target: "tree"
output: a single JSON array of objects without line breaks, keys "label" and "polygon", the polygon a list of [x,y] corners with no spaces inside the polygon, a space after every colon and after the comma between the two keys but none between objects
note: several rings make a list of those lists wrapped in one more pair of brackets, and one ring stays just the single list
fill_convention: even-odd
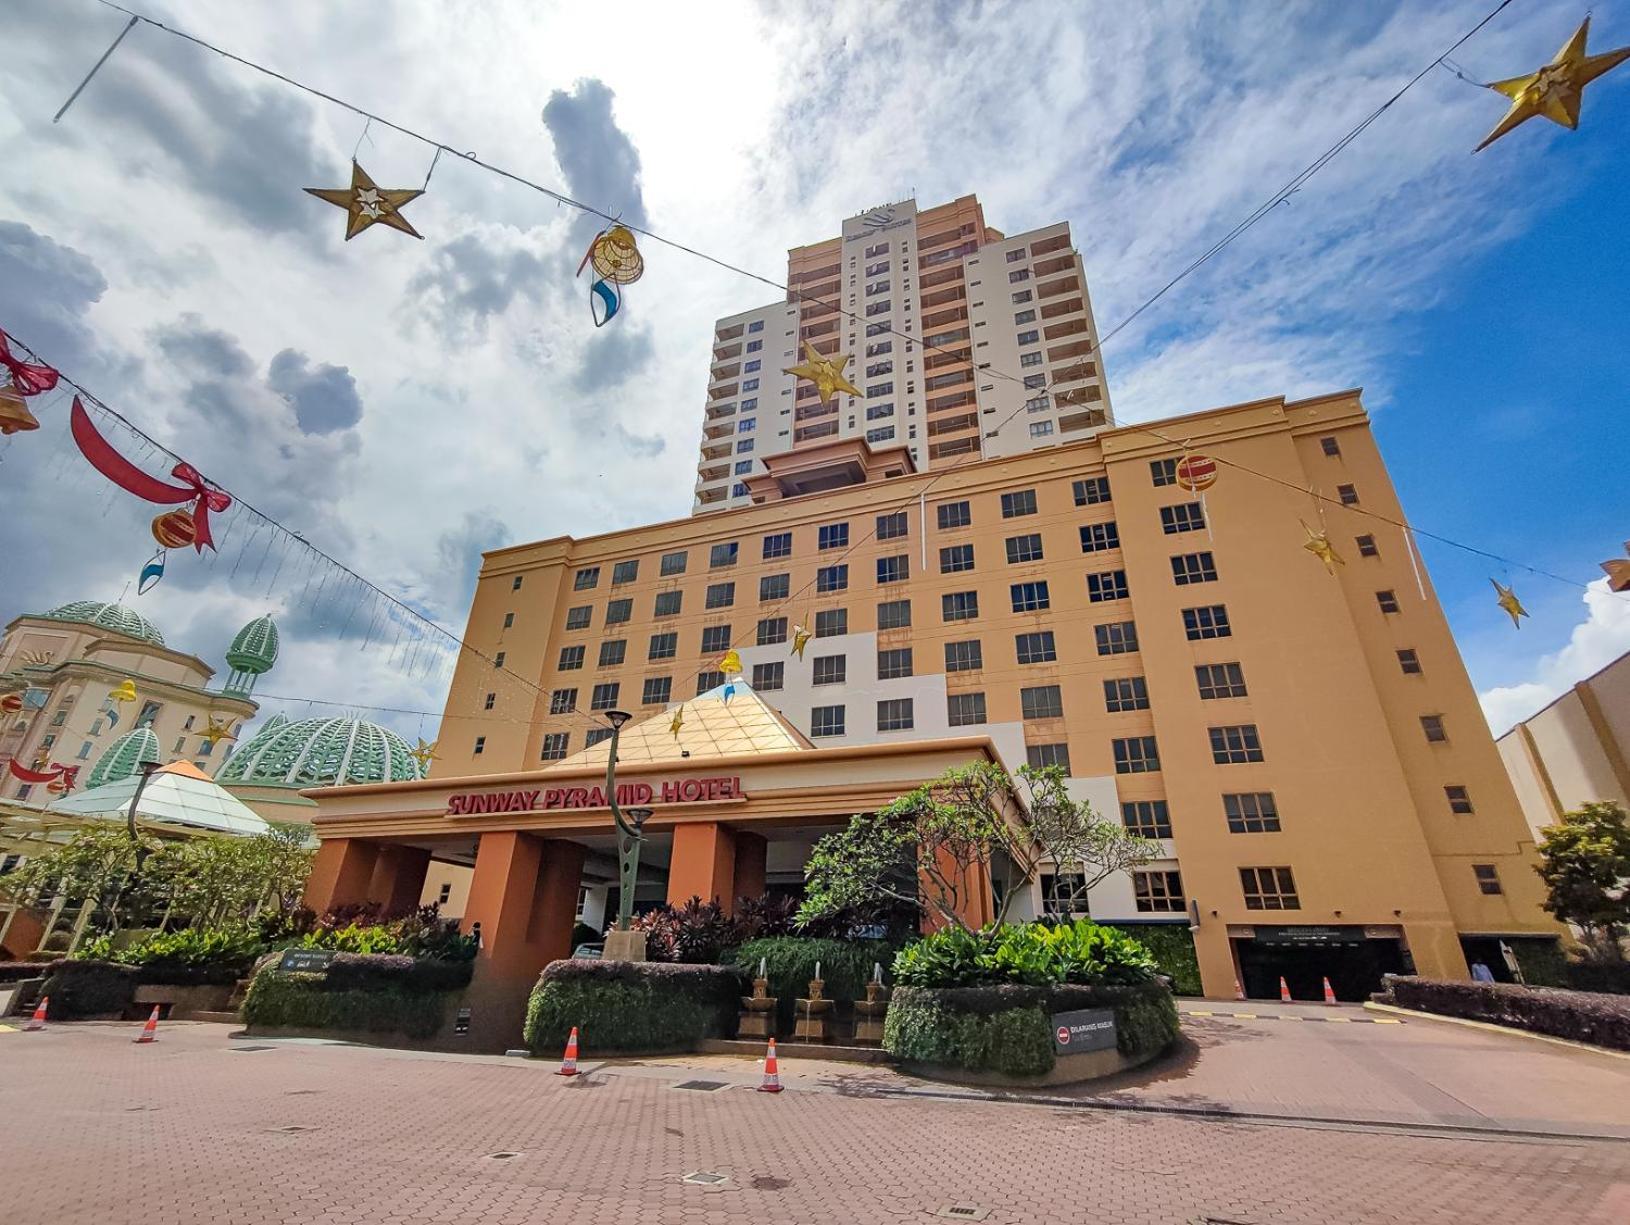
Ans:
[{"label": "tree", "polygon": [[157,850],[159,843],[148,837],[132,841],[123,827],[92,827],[79,830],[67,841],[26,859],[20,867],[0,878],[0,895],[18,904],[35,904],[53,896],[86,901],[100,909],[109,931],[118,931],[125,913],[141,906],[142,900],[125,894],[125,887],[136,869],[139,850],[143,858]]},{"label": "tree", "polygon": [[1052,885],[1043,898],[1050,915],[1066,919],[1079,912],[1085,913],[1089,891],[1112,875],[1139,867],[1161,857],[1163,851],[1159,842],[1128,833],[1120,823],[1101,818],[1087,801],[1075,801],[1068,793],[1064,771],[1058,766],[1036,768],[1026,765],[1018,773],[1027,790],[1020,825],[1038,860],[1053,865]]},{"label": "tree", "polygon": [[1538,847],[1542,862],[1535,867],[1549,891],[1543,908],[1558,919],[1580,927],[1585,945],[1600,959],[1621,960],[1623,955],[1619,940],[1630,920],[1630,818],[1622,806],[1611,802],[1591,802],[1564,814],[1558,824],[1544,831]]}]

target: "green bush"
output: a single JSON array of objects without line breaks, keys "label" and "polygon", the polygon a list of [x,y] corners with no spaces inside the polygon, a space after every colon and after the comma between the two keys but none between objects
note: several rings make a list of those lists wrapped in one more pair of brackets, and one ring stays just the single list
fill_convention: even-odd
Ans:
[{"label": "green bush", "polygon": [[761,959],[765,962],[770,994],[778,999],[779,1032],[792,1032],[796,998],[805,997],[817,964],[821,967],[825,998],[837,1000],[864,998],[866,983],[872,978],[875,966],[881,964],[887,982],[896,949],[884,941],[846,941],[790,936],[778,936],[749,941],[726,955],[727,963],[741,967],[749,981],[756,976]]},{"label": "green bush", "polygon": [[536,1054],[557,1055],[573,1027],[578,1027],[583,1048],[593,1052],[690,1050],[701,1038],[730,1035],[744,986],[741,972],[732,967],[684,964],[562,960],[547,965],[529,1001],[524,1033],[525,1044]]},{"label": "green bush", "polygon": [[1186,924],[1139,924],[1126,926],[1110,925],[1145,948],[1154,959],[1158,972],[1171,977],[1173,994],[1180,996],[1202,996],[1203,990],[1192,933]]},{"label": "green bush", "polygon": [[1571,979],[1574,966],[1567,960],[1557,940],[1516,939],[1508,942],[1526,983],[1531,986],[1572,987],[1578,986]]},{"label": "green bush", "polygon": [[1564,962],[1562,982],[1541,981],[1532,976],[1528,966],[1519,953],[1518,958],[1531,985],[1562,985],[1574,990],[1623,995],[1630,995],[1630,962],[1575,961]]},{"label": "green bush", "polygon": [[1011,983],[1038,986],[1068,983],[1093,985],[1142,983],[1153,979],[1156,964],[1145,946],[1117,929],[1097,925],[1088,919],[1055,926],[1039,923],[990,927],[974,934],[952,927],[942,928],[901,951],[894,965],[896,981],[914,987],[943,988]]},{"label": "green bush", "polygon": [[60,960],[49,965],[47,978],[40,993],[49,997],[48,1019],[53,1020],[71,1020],[104,1015],[122,1016],[132,1004],[139,973],[135,968],[104,961]]},{"label": "green bush", "polygon": [[1512,984],[1448,981],[1389,975],[1383,980],[1397,1005],[1416,1010],[1488,1022],[1630,1052],[1630,1000],[1622,996]]},{"label": "green bush", "polygon": [[441,1029],[444,1000],[443,994],[396,990],[327,990],[320,974],[284,973],[268,967],[256,975],[243,1004],[243,1017],[251,1027],[281,1027],[402,1034],[419,1040],[433,1037]]}]

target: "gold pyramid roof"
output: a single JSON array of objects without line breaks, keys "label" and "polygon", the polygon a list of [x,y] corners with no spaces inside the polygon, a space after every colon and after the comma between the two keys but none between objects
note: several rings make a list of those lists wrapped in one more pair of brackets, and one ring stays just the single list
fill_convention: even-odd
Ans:
[{"label": "gold pyramid roof", "polygon": [[[686,702],[674,704],[657,715],[626,725],[619,736],[619,766],[677,762],[686,757],[706,759],[723,756],[749,756],[812,749],[813,744],[739,678],[728,701],[722,685]],[[608,738],[545,768],[543,773],[577,771],[591,767],[604,770],[611,745]],[[675,710],[682,710],[682,723],[677,735],[672,731]]]}]

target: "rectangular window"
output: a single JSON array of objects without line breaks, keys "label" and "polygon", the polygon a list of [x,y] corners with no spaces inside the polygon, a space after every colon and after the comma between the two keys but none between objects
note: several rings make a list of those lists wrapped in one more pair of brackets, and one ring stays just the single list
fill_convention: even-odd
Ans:
[{"label": "rectangular window", "polygon": [[971,504],[967,501],[940,504],[936,509],[938,526],[942,530],[969,526],[971,522]]},{"label": "rectangular window", "polygon": [[845,590],[848,584],[848,564],[837,565],[819,568],[816,573],[816,590],[819,595]]},{"label": "rectangular window", "polygon": [[1255,724],[1212,727],[1207,730],[1215,764],[1238,764],[1264,761],[1264,756]]},{"label": "rectangular window", "polygon": [[1107,476],[1102,476],[1073,481],[1072,488],[1075,506],[1102,504],[1111,501],[1110,485]]},{"label": "rectangular window", "polygon": [[866,434],[866,441],[873,444],[891,440],[895,437],[894,425],[881,428],[868,430]]},{"label": "rectangular window", "polygon": [[967,640],[944,643],[945,669],[948,672],[982,669],[982,645],[980,640]]},{"label": "rectangular window", "polygon": [[1172,833],[1169,815],[1168,802],[1164,800],[1122,801],[1121,808],[1123,825],[1127,832],[1137,836],[1154,839],[1172,837]]},{"label": "rectangular window", "polygon": [[1178,585],[1188,585],[1218,580],[1212,553],[1208,551],[1170,557],[1174,583]]},{"label": "rectangular window", "polygon": [[667,632],[652,635],[649,641],[648,660],[655,660],[671,658],[675,657],[677,649],[677,632]]},{"label": "rectangular window", "polygon": [[1049,584],[1044,580],[1039,581],[1010,584],[1010,592],[1012,609],[1015,613],[1040,611],[1050,608]]},{"label": "rectangular window", "polygon": [[909,513],[904,510],[876,517],[876,539],[880,541],[906,537],[909,532]]},{"label": "rectangular window", "polygon": [[1039,533],[1034,533],[1007,538],[1005,542],[1007,560],[1008,564],[1015,564],[1039,561],[1043,559],[1042,539]]},{"label": "rectangular window", "polygon": [[[866,419],[870,421],[879,420],[894,416],[895,408],[892,402],[868,405],[866,411]],[[888,427],[891,431],[893,426]]]},{"label": "rectangular window", "polygon": [[848,522],[824,525],[818,527],[818,549],[822,550],[847,547],[849,542],[849,527]]},{"label": "rectangular window", "polygon": [[1011,263],[1019,262],[1025,258],[1026,253],[1024,249],[1020,248],[1021,249],[1011,250],[1005,253],[1006,262]]},{"label": "rectangular window", "polygon": [[1103,681],[1106,709],[1107,713],[1120,713],[1148,709],[1150,705],[1145,678],[1141,676],[1121,678],[1110,678]]},{"label": "rectangular window", "polygon": [[1222,796],[1227,826],[1231,833],[1247,833],[1278,832],[1282,828],[1273,793],[1269,792],[1255,793],[1230,793]]},{"label": "rectangular window", "polygon": [[1384,614],[1395,614],[1400,612],[1400,605],[1393,590],[1383,590],[1375,593],[1379,609]]},{"label": "rectangular window", "polygon": [[841,705],[813,707],[811,713],[811,738],[844,736],[845,732],[845,707]]},{"label": "rectangular window", "polygon": [[734,473],[737,475],[743,475],[752,472],[752,460],[739,461],[735,466]]},{"label": "rectangular window", "polygon": [[964,726],[982,724],[986,722],[986,701],[984,692],[954,693],[947,695],[948,722],[949,726]]},{"label": "rectangular window", "polygon": [[1034,438],[1051,435],[1054,431],[1054,423],[1048,419],[1029,423],[1028,428],[1029,435]]},{"label": "rectangular window", "polygon": [[1133,872],[1133,879],[1136,909],[1140,912],[1169,913],[1184,913],[1187,908],[1180,873],[1175,870]]},{"label": "rectangular window", "polygon": [[1245,867],[1239,869],[1246,908],[1253,910],[1282,910],[1299,909],[1300,905],[1290,867]]},{"label": "rectangular window", "polygon": [[913,653],[911,647],[880,650],[877,654],[877,679],[895,679],[913,676]]},{"label": "rectangular window", "polygon": [[614,708],[617,704],[620,686],[616,681],[594,685],[591,695],[591,710],[604,710]]},{"label": "rectangular window", "polygon": [[1231,636],[1231,629],[1226,609],[1222,604],[1183,609],[1182,615],[1186,638],[1191,641],[1221,638]]},{"label": "rectangular window", "polygon": [[1195,665],[1195,672],[1200,699],[1216,699],[1248,696],[1241,666],[1237,661],[1220,664]]},{"label": "rectangular window", "polygon": [[550,704],[550,713],[554,715],[570,713],[574,709],[577,699],[578,690],[574,687],[552,690]]},{"label": "rectangular window", "polygon": [[1047,381],[1045,374],[1035,374],[1023,376],[1023,385],[1026,390],[1035,390],[1044,387]]},{"label": "rectangular window", "polygon": [[1411,649],[1398,649],[1396,655],[1402,672],[1407,675],[1418,675],[1422,673],[1422,668],[1415,650]]},{"label": "rectangular window", "polygon": [[1017,269],[1009,272],[1009,279],[1010,283],[1019,283],[1029,279],[1030,273],[1028,269]]},{"label": "rectangular window", "polygon": [[1087,586],[1089,602],[1107,602],[1129,598],[1129,591],[1125,570],[1111,571],[1087,575]]},{"label": "rectangular window", "polygon": [[661,558],[659,572],[661,576],[666,577],[685,573],[687,568],[688,554],[684,550],[665,554]]},{"label": "rectangular window", "polygon": [[738,558],[738,543],[733,541],[713,545],[710,550],[710,568],[721,568],[736,565]]},{"label": "rectangular window", "polygon": [[1176,534],[1191,531],[1203,530],[1206,526],[1203,512],[1200,503],[1193,502],[1159,508],[1162,527],[1164,534]]},{"label": "rectangular window", "polygon": [[681,611],[682,603],[682,592],[678,591],[658,592],[654,602],[653,615],[658,617],[678,615]]},{"label": "rectangular window", "polygon": [[954,545],[940,548],[940,573],[954,573],[972,570],[974,566],[973,544]]},{"label": "rectangular window", "polygon": [[842,609],[817,611],[815,619],[815,637],[820,638],[843,635],[847,633],[847,609]]},{"label": "rectangular window", "polygon": [[494,658],[494,665],[500,669],[504,667],[506,652],[498,651]]},{"label": "rectangular window", "polygon": [[1489,895],[1497,895],[1503,892],[1496,865],[1488,864],[1472,864],[1475,879],[1482,894]]},{"label": "rectangular window", "polygon": [[1093,626],[1097,652],[1100,656],[1109,656],[1134,652],[1139,650],[1135,622],[1130,622],[1106,623]]},{"label": "rectangular window", "polygon": [[947,622],[975,619],[978,617],[978,594],[975,590],[966,592],[947,593],[942,596],[942,619]]},{"label": "rectangular window", "polygon": [[1057,684],[1044,686],[1024,687],[1020,690],[1022,718],[1029,719],[1063,718],[1061,688]]},{"label": "rectangular window", "polygon": [[1011,293],[1011,300],[1012,304],[1017,305],[1029,302],[1034,298],[1031,290],[1024,290]]},{"label": "rectangular window", "polygon": [[846,656],[842,655],[817,656],[813,663],[812,683],[816,685],[839,684],[846,682]]},{"label": "rectangular window", "polygon": [[1433,743],[1446,742],[1448,738],[1442,715],[1424,715],[1419,718],[1426,740]]},{"label": "rectangular window", "polygon": [[788,556],[792,553],[792,532],[786,532],[764,536],[762,544],[762,555],[764,560],[770,560]]},{"label": "rectangular window", "polygon": [[1014,313],[1014,322],[1015,326],[1020,326],[1036,322],[1036,312],[1034,308]]},{"label": "rectangular window", "polygon": [[878,584],[900,583],[909,580],[909,555],[890,556],[876,559],[877,579]]},{"label": "rectangular window", "polygon": [[574,590],[586,590],[595,588],[598,583],[601,568],[597,566],[577,570],[574,579]]},{"label": "rectangular window", "polygon": [[1036,492],[1032,489],[1001,494],[1002,518],[1008,518],[1032,515],[1037,514]]},{"label": "rectangular window", "polygon": [[756,428],[756,418],[744,418],[739,420],[737,428],[739,433],[753,432]]},{"label": "rectangular window", "polygon": [[561,671],[579,669],[583,667],[586,649],[583,645],[562,648],[556,669]]},{"label": "rectangular window", "polygon": [[1084,525],[1079,528],[1081,548],[1084,553],[1103,551],[1120,547],[1117,524],[1113,521]]},{"label": "rectangular window", "polygon": [[724,674],[716,670],[702,671],[697,675],[696,695],[699,696],[724,684]]},{"label": "rectangular window", "polygon": [[734,581],[709,585],[706,590],[705,608],[710,609],[729,607],[734,604]]},{"label": "rectangular window", "polygon": [[879,700],[877,704],[877,731],[880,732],[912,729],[914,725],[913,699],[908,698]]},{"label": "rectangular window", "polygon": [[670,700],[671,696],[672,678],[667,676],[646,678],[643,683],[642,705],[666,705]]},{"label": "rectangular window", "polygon": [[506,612],[503,623],[503,627],[507,629],[513,627],[515,622],[515,616],[514,612]]},{"label": "rectangular window", "polygon": [[730,649],[732,634],[730,624],[703,627],[700,651],[704,655],[724,652]]},{"label": "rectangular window", "polygon": [[1458,815],[1471,815],[1474,811],[1467,787],[1460,785],[1446,785],[1444,789],[1451,812]]},{"label": "rectangular window", "polygon": [[788,619],[784,617],[762,619],[758,622],[756,632],[756,645],[762,646],[779,644],[787,641],[788,633]]},{"label": "rectangular window", "polygon": [[1027,764],[1036,769],[1056,767],[1062,770],[1065,775],[1069,775],[1071,770],[1068,747],[1066,743],[1052,743],[1027,744],[1026,748]]},{"label": "rectangular window", "polygon": [[753,373],[761,370],[761,359],[755,359],[746,362],[743,367],[743,373]]},{"label": "rectangular window", "polygon": [[784,670],[785,666],[782,660],[768,663],[753,664],[751,685],[756,690],[768,692],[784,689]]},{"label": "rectangular window", "polygon": [[1355,537],[1355,541],[1359,555],[1363,557],[1379,557],[1379,550],[1373,535],[1366,534]]},{"label": "rectangular window", "polygon": [[761,576],[758,599],[762,602],[787,598],[790,593],[790,575],[785,573]]},{"label": "rectangular window", "polygon": [[585,747],[591,747],[603,741],[610,739],[612,735],[612,729],[603,727],[592,727],[585,730]]},{"label": "rectangular window", "polygon": [[1017,661],[1020,665],[1050,662],[1055,662],[1057,658],[1054,631],[1043,631],[1031,633],[1022,633],[1015,636]]},{"label": "rectangular window", "polygon": [[485,697],[484,706],[484,710],[494,710],[496,694],[492,692],[488,692]]},{"label": "rectangular window", "polygon": [[542,739],[542,750],[540,756],[540,760],[561,760],[568,756],[568,750],[570,737],[570,733],[561,732],[545,734]]},{"label": "rectangular window", "polygon": [[886,630],[904,628],[911,626],[911,605],[909,599],[879,603],[877,610],[877,622],[879,630]]},{"label": "rectangular window", "polygon": [[523,580],[524,576],[518,575],[513,577],[512,586],[512,591],[516,591],[520,590],[523,584]]},{"label": "rectangular window", "polygon": [[589,628],[592,616],[592,606],[579,606],[568,609],[565,621],[565,630],[577,630]]},{"label": "rectangular window", "polygon": [[1338,440],[1332,436],[1325,436],[1320,439],[1322,452],[1325,456],[1332,457],[1336,457],[1340,456],[1341,452]]},{"label": "rectangular window", "polygon": [[626,584],[637,580],[639,564],[638,560],[628,560],[615,563],[613,568],[611,581],[613,585]]},{"label": "rectangular window", "polygon": [[632,598],[621,598],[608,601],[605,621],[607,625],[627,623],[632,617]]},{"label": "rectangular window", "polygon": [[1176,473],[1177,459],[1164,459],[1150,462],[1150,466],[1152,482],[1155,487],[1169,486],[1176,483]]},{"label": "rectangular window", "polygon": [[619,666],[625,662],[627,644],[626,640],[605,640],[600,645],[598,666],[603,668]]},{"label": "rectangular window", "polygon": [[759,388],[760,380],[756,378],[751,379],[746,379],[742,382],[741,389],[744,392],[748,392],[755,391]]},{"label": "rectangular window", "polygon": [[1342,505],[1347,506],[1357,505],[1359,501],[1355,486],[1351,484],[1342,484],[1337,486],[1337,491]]}]

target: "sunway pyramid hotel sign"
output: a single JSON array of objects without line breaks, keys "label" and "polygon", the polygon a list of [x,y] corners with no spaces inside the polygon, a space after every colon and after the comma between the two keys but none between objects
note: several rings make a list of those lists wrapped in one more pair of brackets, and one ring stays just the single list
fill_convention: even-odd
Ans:
[{"label": "sunway pyramid hotel sign", "polygon": [[[448,815],[463,816],[533,811],[570,811],[607,808],[605,789],[601,786],[529,788],[484,792],[455,793],[448,798]],[[617,785],[615,795],[619,806],[639,807],[657,803],[667,805],[744,800],[739,776],[712,777],[623,782]]]}]

